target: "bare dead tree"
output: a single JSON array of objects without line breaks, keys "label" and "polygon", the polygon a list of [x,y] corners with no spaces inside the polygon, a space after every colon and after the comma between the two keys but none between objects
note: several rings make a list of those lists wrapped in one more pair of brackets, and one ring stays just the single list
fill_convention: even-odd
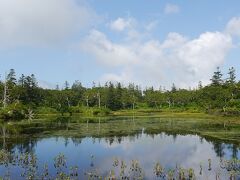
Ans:
[{"label": "bare dead tree", "polygon": [[71,105],[70,106],[70,101],[68,97],[66,98],[67,102],[69,108]]},{"label": "bare dead tree", "polygon": [[89,99],[87,94],[86,99],[87,107],[89,107]]},{"label": "bare dead tree", "polygon": [[29,108],[27,111],[26,117],[29,121],[33,120],[33,119],[35,115],[32,109]]},{"label": "bare dead tree", "polygon": [[6,108],[8,104],[9,100],[8,89],[6,75],[5,76],[4,88],[3,95],[3,107]]},{"label": "bare dead tree", "polygon": [[101,107],[101,97],[99,91],[97,94],[98,101],[98,105],[100,109]]}]

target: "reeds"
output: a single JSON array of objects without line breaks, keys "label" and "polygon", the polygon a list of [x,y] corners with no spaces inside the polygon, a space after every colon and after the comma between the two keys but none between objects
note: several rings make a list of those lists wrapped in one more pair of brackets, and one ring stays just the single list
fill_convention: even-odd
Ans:
[{"label": "reeds", "polygon": [[[95,166],[94,161],[96,157],[91,154],[90,160],[91,164],[89,169],[84,173],[78,166],[68,166],[67,159],[65,155],[61,153],[54,157],[52,166],[54,167],[54,170],[49,171],[49,164],[40,164],[38,159],[36,155],[32,153],[26,153],[16,154],[9,152],[5,150],[0,150],[0,168],[4,169],[5,172],[0,179],[8,180],[13,179],[12,174],[17,167],[21,172],[21,174],[19,174],[19,178],[29,180],[41,179],[44,180],[76,180],[84,178],[84,179],[95,180],[99,179],[100,180],[106,179],[107,180],[115,180],[119,179],[124,180],[131,180],[129,179],[137,180],[146,179],[145,173],[143,168],[138,160],[133,160],[127,161],[116,157],[113,159],[112,168],[109,169],[107,173],[105,172],[100,172]],[[194,180],[201,176],[204,180],[203,173],[203,169],[216,174],[216,180],[222,179],[221,174],[225,178],[227,177],[231,180],[240,179],[240,160],[236,159],[226,160],[221,159],[219,164],[220,170],[226,174],[218,172],[213,172],[212,164],[212,160],[210,158],[205,169],[201,162],[199,168],[200,170],[196,173],[194,168],[185,168],[179,165],[178,164],[175,168],[167,169],[157,161],[152,168],[153,175],[151,176],[155,179],[170,180]]]}]

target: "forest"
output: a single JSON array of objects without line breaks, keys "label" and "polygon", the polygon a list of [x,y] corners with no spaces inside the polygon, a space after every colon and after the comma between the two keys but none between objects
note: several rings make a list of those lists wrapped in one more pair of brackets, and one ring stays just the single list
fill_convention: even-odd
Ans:
[{"label": "forest", "polygon": [[138,85],[131,83],[126,87],[120,83],[107,82],[103,85],[93,83],[92,87],[84,87],[80,81],[76,81],[71,85],[66,81],[61,89],[58,84],[55,89],[45,89],[40,87],[34,74],[28,75],[21,75],[18,79],[15,70],[11,68],[5,79],[0,82],[1,107],[0,110],[0,119],[13,120],[28,118],[32,118],[36,114],[55,114],[59,113],[63,115],[66,113],[71,115],[74,113],[82,113],[86,115],[106,115],[112,112],[122,110],[147,110],[152,111],[191,112],[202,112],[211,114],[232,115],[236,115],[240,114],[240,83],[236,78],[236,70],[232,66],[227,73],[227,78],[223,79],[223,74],[218,66],[211,78],[211,83],[204,87],[200,81],[197,88],[191,89],[179,89],[173,84],[170,90],[162,89],[161,87],[157,89],[150,87],[143,89]]}]

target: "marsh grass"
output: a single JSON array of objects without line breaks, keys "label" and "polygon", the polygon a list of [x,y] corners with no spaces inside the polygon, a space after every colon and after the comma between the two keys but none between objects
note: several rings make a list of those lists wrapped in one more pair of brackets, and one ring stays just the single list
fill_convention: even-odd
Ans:
[{"label": "marsh grass", "polygon": [[201,116],[201,114],[197,114],[189,116],[188,114],[165,114],[167,115],[155,116],[119,116],[97,117],[83,117],[79,115],[75,115],[72,117],[53,117],[34,119],[31,121],[25,120],[18,122],[1,123],[0,126],[1,129],[0,136],[11,138],[18,137],[20,134],[22,138],[30,135],[39,138],[49,136],[76,137],[80,138],[89,137],[113,137],[126,136],[141,133],[144,126],[144,133],[152,135],[164,132],[171,134],[191,134],[200,136],[210,140],[220,140],[224,142],[230,142],[240,145],[240,122],[239,118],[233,117],[205,116]]}]

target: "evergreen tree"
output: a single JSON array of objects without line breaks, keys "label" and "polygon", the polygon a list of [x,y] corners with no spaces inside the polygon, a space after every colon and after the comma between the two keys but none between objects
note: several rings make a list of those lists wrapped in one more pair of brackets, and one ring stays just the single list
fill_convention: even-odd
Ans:
[{"label": "evergreen tree", "polygon": [[6,79],[8,84],[11,86],[17,85],[16,84],[16,77],[15,70],[14,69],[10,69],[10,72],[8,74]]},{"label": "evergreen tree", "polygon": [[82,83],[81,85],[81,81],[80,83],[77,79],[73,84],[71,88],[71,89],[75,91],[82,90],[83,88]]},{"label": "evergreen tree", "polygon": [[55,90],[60,90],[58,83],[55,88]]},{"label": "evergreen tree", "polygon": [[198,89],[202,89],[203,88],[202,83],[202,81],[199,81],[198,85]]},{"label": "evergreen tree", "polygon": [[38,84],[36,78],[34,74],[31,74],[30,78],[31,76],[31,87],[33,88],[37,88]]},{"label": "evergreen tree", "polygon": [[92,88],[86,88],[78,81],[74,82],[71,88],[69,88],[69,84],[66,80],[63,90],[59,90],[57,86],[57,90],[47,89],[42,89],[38,84],[34,74],[27,76],[21,75],[16,84],[16,78],[15,71],[12,69],[6,77],[5,83],[0,83],[0,91],[3,107],[9,107],[12,103],[16,104],[18,101],[24,105],[32,107],[43,106],[55,108],[65,109],[64,111],[71,106],[77,106],[81,104],[90,107],[96,106],[101,107],[105,106],[112,110],[127,109],[134,109],[137,107],[150,107],[154,108],[181,107],[193,106],[195,108],[206,109],[206,111],[213,109],[220,109],[227,112],[229,108],[232,113],[240,113],[239,109],[240,105],[240,83],[236,83],[236,75],[235,70],[233,67],[229,69],[227,81],[226,79],[224,86],[222,86],[222,74],[218,67],[211,80],[213,85],[204,87],[199,80],[198,89],[177,89],[174,83],[170,91],[162,90],[156,90],[152,87],[148,88],[142,93],[140,86],[135,86],[133,83],[126,87],[124,87],[120,82],[115,85],[111,82],[107,83],[103,86],[95,86],[94,82]]},{"label": "evergreen tree", "polygon": [[219,67],[217,67],[217,71],[215,71],[211,79],[209,80],[211,80],[211,84],[217,86],[222,84],[223,82],[222,78],[223,74],[221,72]]},{"label": "evergreen tree", "polygon": [[22,88],[24,86],[24,82],[25,78],[24,74],[22,74],[18,81],[18,83]]},{"label": "evergreen tree", "polygon": [[110,82],[108,88],[106,100],[106,105],[109,109],[113,110],[116,110],[115,103],[115,98],[114,87],[113,83]]},{"label": "evergreen tree", "polygon": [[177,90],[177,89],[174,83],[172,85],[171,92],[176,92]]},{"label": "evergreen tree", "polygon": [[226,81],[227,84],[235,84],[236,82],[236,76],[235,69],[236,68],[233,67],[229,68],[228,76],[229,74],[229,76]]},{"label": "evergreen tree", "polygon": [[115,103],[116,109],[121,109],[123,105],[122,100],[122,95],[123,91],[121,83],[117,83],[116,90],[116,96],[115,94],[116,98],[116,105]]},{"label": "evergreen tree", "polygon": [[65,81],[64,85],[64,89],[67,90],[69,90],[69,85],[68,81]]}]

